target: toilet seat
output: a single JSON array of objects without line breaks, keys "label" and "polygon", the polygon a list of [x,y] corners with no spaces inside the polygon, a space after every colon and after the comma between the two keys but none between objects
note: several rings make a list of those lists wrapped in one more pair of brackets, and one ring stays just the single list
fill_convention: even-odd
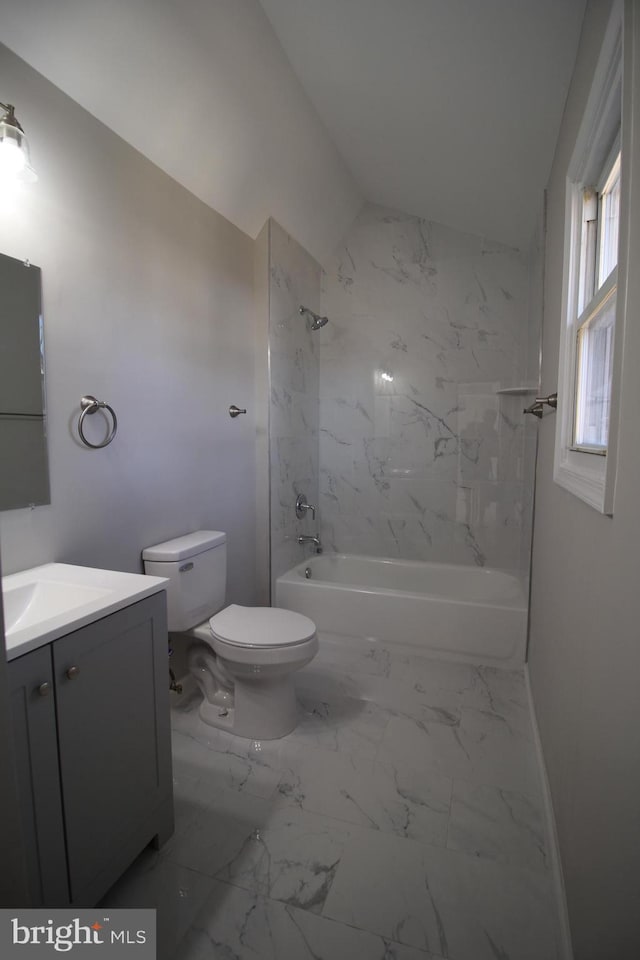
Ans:
[{"label": "toilet seat", "polygon": [[255,650],[260,649],[288,648],[307,643],[315,637],[316,631],[315,623],[304,615],[280,608],[264,607],[248,607],[232,604],[208,620],[213,639],[230,646]]}]

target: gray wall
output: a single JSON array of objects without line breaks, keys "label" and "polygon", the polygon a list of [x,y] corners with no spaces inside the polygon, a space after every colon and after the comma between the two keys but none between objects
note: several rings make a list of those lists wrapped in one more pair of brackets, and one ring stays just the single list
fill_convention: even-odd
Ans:
[{"label": "gray wall", "polygon": [[[229,600],[252,602],[255,597],[255,511],[253,241],[190,194],[11,53],[0,46],[0,87],[2,99],[13,103],[32,143],[32,160],[40,179],[4,201],[0,228],[0,251],[15,257],[28,259],[42,267],[52,505],[28,510],[7,511],[0,516],[4,573],[53,560],[138,571],[142,547],[204,526],[228,532]],[[75,430],[81,395],[91,393],[113,405],[119,418],[119,433],[112,446],[94,452],[80,445]],[[231,421],[226,410],[231,402],[248,408],[248,415]]]},{"label": "gray wall", "polygon": [[[640,539],[640,444],[639,440],[640,382],[637,372],[640,361],[640,186],[637,175],[640,168],[640,67],[640,7],[629,2],[625,49],[625,93],[634,88],[635,142],[625,141],[625,167],[633,172],[629,244],[631,273],[629,277],[616,495],[613,518],[604,517],[552,482],[555,417],[545,417],[540,426],[532,582],[530,674],[558,829],[576,960],[635,960],[640,954],[640,692],[640,616],[638,554]],[[548,207],[542,386],[545,393],[556,388],[561,307],[565,177],[592,77],[609,10],[608,2],[590,2],[549,186]],[[629,57],[632,33],[635,39],[636,64]],[[627,100],[624,117],[627,135],[631,127]]]}]

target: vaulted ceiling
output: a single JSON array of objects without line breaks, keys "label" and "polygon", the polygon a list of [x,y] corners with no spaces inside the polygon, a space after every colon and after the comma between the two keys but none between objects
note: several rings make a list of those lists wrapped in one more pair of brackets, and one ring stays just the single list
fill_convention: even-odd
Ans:
[{"label": "vaulted ceiling", "polygon": [[[3,0],[1,41],[182,184],[253,237],[271,214],[320,260],[340,238],[364,198],[515,245],[528,243],[550,167],[577,46],[585,0],[28,0],[26,0]],[[0,91],[5,102],[13,97],[12,91]]]},{"label": "vaulted ceiling", "polygon": [[519,246],[530,239],[543,188],[547,181],[574,62],[585,5],[584,0],[308,0],[260,0],[295,71],[366,198]]}]

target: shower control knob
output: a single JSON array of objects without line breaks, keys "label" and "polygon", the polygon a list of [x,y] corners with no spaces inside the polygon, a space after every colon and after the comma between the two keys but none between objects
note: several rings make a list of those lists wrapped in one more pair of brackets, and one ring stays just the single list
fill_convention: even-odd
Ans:
[{"label": "shower control knob", "polygon": [[246,414],[247,412],[246,408],[239,408],[234,404],[229,407],[229,414],[231,418],[235,418],[242,414]]},{"label": "shower control knob", "polygon": [[67,679],[71,680],[77,677],[81,669],[77,666],[72,666],[67,669],[66,673]]},{"label": "shower control knob", "polygon": [[316,510],[315,506],[307,502],[305,494],[301,493],[297,497],[295,505],[295,511],[297,519],[302,519],[306,514],[307,511],[311,511],[313,519],[315,520],[316,514]]}]

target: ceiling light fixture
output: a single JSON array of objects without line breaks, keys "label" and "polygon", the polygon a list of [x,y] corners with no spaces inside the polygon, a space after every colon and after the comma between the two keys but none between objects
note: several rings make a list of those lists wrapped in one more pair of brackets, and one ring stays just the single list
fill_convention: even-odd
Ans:
[{"label": "ceiling light fixture", "polygon": [[15,109],[13,105],[0,102],[0,109],[5,112],[0,118],[0,178],[5,179],[11,179],[26,182],[35,182],[38,178],[30,163],[29,145],[21,125],[15,115]]}]

